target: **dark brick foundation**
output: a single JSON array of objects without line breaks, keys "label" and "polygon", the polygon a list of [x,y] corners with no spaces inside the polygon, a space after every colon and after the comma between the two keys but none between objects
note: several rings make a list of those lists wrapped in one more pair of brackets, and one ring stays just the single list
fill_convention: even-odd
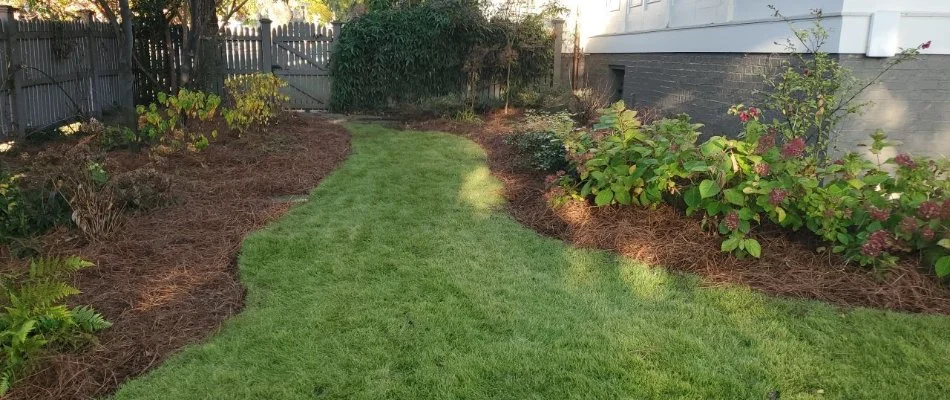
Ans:
[{"label": "dark brick foundation", "polygon": [[[705,123],[705,134],[735,134],[740,128],[736,118],[725,113],[731,105],[741,103],[750,105],[759,103],[764,89],[763,74],[775,74],[788,55],[720,53],[645,53],[641,54],[590,54],[585,57],[585,71],[589,85],[597,89],[617,93],[615,69],[623,70],[623,100],[632,106],[656,107],[666,113],[688,113],[695,121]],[[872,86],[862,98],[873,102],[864,115],[851,118],[842,125],[838,141],[840,150],[853,150],[857,143],[865,142],[868,134],[879,128],[885,129],[892,138],[903,142],[902,151],[935,156],[950,154],[950,56],[930,55],[901,65],[886,75],[879,84]],[[843,55],[838,58],[843,65],[854,70],[858,78],[872,78],[888,60],[868,58],[860,55]]]}]

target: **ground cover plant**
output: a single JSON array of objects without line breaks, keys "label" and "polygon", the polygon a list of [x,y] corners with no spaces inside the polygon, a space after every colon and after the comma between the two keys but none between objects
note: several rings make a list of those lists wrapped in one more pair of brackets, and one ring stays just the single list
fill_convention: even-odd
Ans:
[{"label": "ground cover plant", "polygon": [[377,126],[355,125],[353,156],[312,192],[310,200],[273,225],[248,237],[239,259],[240,274],[247,287],[246,308],[208,342],[188,348],[151,373],[122,387],[114,398],[382,398],[565,398],[595,394],[600,398],[762,398],[778,392],[782,398],[939,398],[946,390],[950,349],[941,334],[950,327],[947,317],[903,314],[863,309],[841,310],[816,302],[772,299],[739,287],[702,288],[695,277],[672,274],[606,252],[573,248],[525,229],[505,214],[500,182],[491,177],[483,150],[468,140],[440,133],[386,130]]},{"label": "ground cover plant", "polygon": [[68,307],[64,302],[67,297],[81,293],[66,282],[70,275],[94,265],[77,257],[64,258],[42,258],[30,260],[29,267],[0,277],[0,308],[0,354],[0,396],[4,395],[18,379],[29,372],[28,368],[37,354],[52,347],[61,346],[76,347],[95,340],[93,333],[112,326],[103,317],[87,306]]}]

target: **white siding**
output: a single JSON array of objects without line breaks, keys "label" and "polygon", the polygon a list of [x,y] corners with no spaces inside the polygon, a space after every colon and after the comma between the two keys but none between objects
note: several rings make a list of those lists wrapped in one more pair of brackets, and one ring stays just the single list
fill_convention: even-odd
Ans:
[{"label": "white siding", "polygon": [[[774,4],[786,16],[803,25],[808,25],[811,9],[822,9],[826,17],[825,26],[833,33],[825,50],[842,53],[869,54],[870,26],[873,13],[880,11],[898,12],[900,16],[895,29],[875,31],[874,43],[886,43],[894,53],[903,47],[912,47],[931,39],[934,45],[925,53],[950,54],[950,0],[628,0],[566,0],[565,4],[574,10],[566,28],[573,32],[573,20],[581,21],[581,46],[591,53],[698,52],[781,52],[785,50],[784,44],[790,33],[787,24],[775,18],[768,4]],[[879,55],[888,53],[884,50],[871,53]]]}]

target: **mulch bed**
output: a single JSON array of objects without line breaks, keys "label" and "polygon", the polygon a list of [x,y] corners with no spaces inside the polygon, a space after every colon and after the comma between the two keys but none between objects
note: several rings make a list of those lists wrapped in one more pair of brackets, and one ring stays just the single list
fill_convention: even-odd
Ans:
[{"label": "mulch bed", "polygon": [[524,167],[516,150],[504,141],[518,115],[495,114],[486,117],[484,124],[469,124],[443,120],[406,123],[406,128],[452,132],[472,139],[487,150],[491,170],[504,184],[509,213],[519,222],[541,233],[583,247],[611,250],[645,263],[662,266],[672,270],[699,274],[706,285],[739,284],[772,295],[802,299],[815,299],[845,307],[867,307],[919,313],[950,314],[950,289],[919,267],[919,260],[905,259],[887,273],[876,273],[847,262],[840,257],[815,251],[821,245],[806,235],[788,235],[778,230],[759,232],[756,237],[762,244],[762,258],[741,260],[720,252],[721,236],[703,230],[700,221],[668,206],[662,206],[654,210],[632,207],[595,207],[582,202],[572,202],[562,208],[552,208],[545,196],[544,175]]},{"label": "mulch bed", "polygon": [[184,346],[197,342],[215,332],[222,322],[242,309],[243,289],[237,278],[236,256],[243,237],[286,213],[292,204],[274,200],[280,196],[305,194],[345,159],[350,150],[350,136],[344,128],[312,115],[289,115],[267,134],[242,138],[222,138],[203,152],[151,160],[146,152],[108,152],[105,166],[113,174],[148,165],[172,176],[175,202],[170,206],[138,214],[128,213],[122,228],[108,239],[93,244],[62,228],[36,240],[46,254],[71,254],[95,262],[97,266],[78,275],[75,284],[84,293],[71,299],[71,303],[91,305],[115,325],[100,334],[100,344],[80,353],[59,353],[37,361],[38,368],[4,397],[11,399],[91,399],[114,391],[120,383],[147,371]]}]

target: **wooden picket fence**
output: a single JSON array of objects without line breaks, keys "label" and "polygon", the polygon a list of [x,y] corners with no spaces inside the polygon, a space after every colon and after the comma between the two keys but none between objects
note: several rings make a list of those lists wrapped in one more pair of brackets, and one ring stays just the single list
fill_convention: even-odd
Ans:
[{"label": "wooden picket fence", "polygon": [[10,6],[0,6],[0,74],[3,78],[0,87],[0,138],[9,139],[57,126],[84,117],[101,115],[102,111],[116,106],[122,90],[130,90],[132,82],[120,82],[120,44],[110,25],[91,21],[91,14],[86,14],[82,21],[17,21]]},{"label": "wooden picket fence", "polygon": [[[222,88],[218,87],[229,77],[258,73],[273,73],[288,83],[284,92],[290,99],[289,106],[294,109],[326,109],[329,101],[330,89],[329,64],[334,42],[342,26],[337,24],[330,27],[304,22],[292,22],[274,27],[266,18],[258,27],[227,28],[223,31],[218,43],[221,60],[220,82],[213,84],[211,89],[220,93]],[[180,27],[172,27],[170,36],[163,39],[136,37],[135,46],[139,59],[149,74],[136,70],[136,88],[139,102],[153,102],[157,92],[171,87],[167,81],[169,70],[180,71],[182,60],[182,32]]]},{"label": "wooden picket fence", "polygon": [[329,66],[334,42],[340,33],[341,25],[335,24],[331,27],[303,22],[292,22],[284,25],[272,26],[269,20],[263,20],[259,28],[240,28],[226,30],[223,39],[223,53],[226,76],[232,76],[262,72],[273,73],[288,83],[284,93],[290,98],[289,107],[296,109],[326,109],[328,104],[330,95],[330,85]]}]

